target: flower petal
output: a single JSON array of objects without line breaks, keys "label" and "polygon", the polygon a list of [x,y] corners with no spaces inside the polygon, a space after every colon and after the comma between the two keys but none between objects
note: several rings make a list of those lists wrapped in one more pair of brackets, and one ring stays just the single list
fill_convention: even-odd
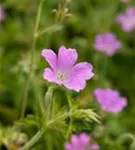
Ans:
[{"label": "flower petal", "polygon": [[91,79],[94,75],[93,71],[92,73],[93,67],[90,63],[82,62],[84,63],[79,63],[75,65],[73,70],[76,76],[81,79],[86,80]]},{"label": "flower petal", "polygon": [[80,141],[81,145],[85,146],[84,147],[88,145],[89,145],[90,139],[89,135],[85,134],[86,133],[81,133],[80,136]]},{"label": "flower petal", "polygon": [[105,98],[104,91],[102,89],[99,88],[95,89],[94,94],[94,95],[99,104],[102,104],[102,100],[103,102]]},{"label": "flower petal", "polygon": [[57,83],[57,80],[55,74],[52,70],[53,69],[47,68],[44,70],[43,77],[44,79],[50,81],[48,82],[52,82]]},{"label": "flower petal", "polygon": [[80,148],[80,143],[79,139],[77,135],[72,135],[71,143],[73,148],[73,150],[79,150]]},{"label": "flower petal", "polygon": [[65,146],[65,150],[73,150],[72,145],[68,143],[66,143]]},{"label": "flower petal", "polygon": [[73,78],[68,81],[70,82],[64,83],[64,85],[65,87],[72,90],[79,92],[79,91],[84,89],[86,85],[86,84],[85,80],[78,78],[75,76],[73,77],[71,77]]},{"label": "flower petal", "polygon": [[78,56],[77,51],[74,49],[69,48],[67,49],[63,46],[62,45],[59,49],[58,56],[58,63],[60,68],[70,67],[74,65],[76,63]]},{"label": "flower petal", "polygon": [[91,144],[90,147],[91,150],[99,150],[100,148],[98,144]]},{"label": "flower petal", "polygon": [[42,53],[41,54],[46,60],[52,68],[53,69],[55,70],[57,66],[57,57],[55,53],[50,49],[46,49],[42,50]]},{"label": "flower petal", "polygon": [[96,98],[101,107],[104,111],[113,113],[117,113],[123,110],[126,105],[127,105],[127,101],[126,98],[122,97],[120,97],[119,92],[115,90],[107,89],[101,90],[103,89],[96,89],[94,92]]}]

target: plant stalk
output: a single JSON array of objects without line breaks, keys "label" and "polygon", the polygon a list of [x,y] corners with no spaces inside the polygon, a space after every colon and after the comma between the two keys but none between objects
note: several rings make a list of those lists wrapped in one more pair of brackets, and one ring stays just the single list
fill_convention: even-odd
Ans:
[{"label": "plant stalk", "polygon": [[38,8],[36,20],[34,31],[33,38],[32,46],[31,55],[30,71],[28,76],[24,90],[24,94],[23,99],[22,108],[20,116],[21,120],[22,119],[24,118],[25,112],[27,106],[28,96],[29,91],[31,82],[34,75],[34,59],[36,46],[37,40],[37,36],[40,20],[42,10],[43,2],[40,2]]},{"label": "plant stalk", "polygon": [[[66,137],[67,139],[67,141],[69,137],[72,132],[72,124],[73,122],[72,115],[69,116],[70,118],[69,126]],[[72,100],[70,96],[68,94],[67,96],[69,108],[69,112],[72,112]]]},{"label": "plant stalk", "polygon": [[[43,135],[45,131],[45,129],[41,130],[39,130],[32,138],[31,140],[30,140],[21,148],[18,150],[28,150],[36,144]],[[49,125],[49,127],[54,124],[58,121],[65,119],[65,118],[70,116],[75,112],[71,112],[67,113],[68,112],[65,113],[59,117],[53,120],[50,120],[46,125],[46,129]]]},{"label": "plant stalk", "polygon": [[28,150],[36,144],[42,136],[44,134],[45,130],[39,130],[33,137],[30,141],[29,141],[21,148],[18,150]]}]

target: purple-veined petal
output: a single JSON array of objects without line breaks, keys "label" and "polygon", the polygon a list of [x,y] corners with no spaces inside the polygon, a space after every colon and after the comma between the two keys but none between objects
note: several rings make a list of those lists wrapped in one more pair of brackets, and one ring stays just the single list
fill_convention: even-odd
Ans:
[{"label": "purple-veined petal", "polygon": [[63,68],[68,67],[69,67],[70,70],[70,67],[74,65],[76,63],[78,56],[77,51],[74,49],[69,48],[67,49],[63,46],[62,45],[59,49],[58,56],[58,63],[59,67],[63,69]]},{"label": "purple-veined petal", "polygon": [[51,68],[55,70],[57,66],[57,57],[55,53],[50,49],[46,49],[42,50],[41,56],[42,55],[44,57],[51,67]]},{"label": "purple-veined petal", "polygon": [[84,89],[86,85],[86,81],[83,79],[81,79],[75,76],[73,76],[72,79],[71,78],[68,82],[64,83],[64,86],[69,89],[79,92],[79,91]]},{"label": "purple-veined petal", "polygon": [[46,68],[45,70],[44,68],[43,78],[49,82],[53,82],[59,84],[59,82],[57,80],[55,73],[52,69],[48,68]]},{"label": "purple-veined petal", "polygon": [[93,71],[92,73],[93,67],[90,63],[84,62],[83,63],[79,63],[75,65],[73,70],[75,75],[76,76],[81,79],[86,80],[91,79],[94,75]]}]

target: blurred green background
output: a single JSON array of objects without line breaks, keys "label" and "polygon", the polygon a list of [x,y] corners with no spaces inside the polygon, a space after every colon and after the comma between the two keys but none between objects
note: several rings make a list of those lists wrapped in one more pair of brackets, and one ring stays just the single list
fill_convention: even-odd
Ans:
[{"label": "blurred green background", "polygon": [[[112,88],[118,90],[121,94],[123,96],[127,97],[128,101],[128,105],[124,111],[116,115],[107,115],[107,116],[101,127],[93,128],[93,132],[100,130],[105,126],[108,128],[107,132],[101,131],[100,139],[99,142],[102,150],[128,150],[128,148],[115,142],[118,138],[127,133],[135,134],[135,118],[134,120],[135,112],[135,32],[127,33],[123,32],[120,26],[116,22],[116,18],[119,13],[124,11],[129,5],[135,6],[135,2],[134,0],[129,4],[125,4],[117,0],[72,0],[65,6],[69,9],[68,16],[63,19],[56,17],[56,12],[60,3],[61,5],[63,1],[50,0],[46,0],[44,4],[41,16],[40,25],[39,29],[45,29],[47,32],[38,38],[36,48],[34,63],[35,72],[35,76],[31,85],[28,98],[27,114],[32,114],[36,108],[36,100],[43,98],[45,92],[48,86],[47,81],[44,81],[42,77],[43,69],[48,65],[42,58],[40,53],[43,48],[51,48],[56,52],[61,45],[65,45],[67,47],[76,48],[79,55],[79,61],[87,61],[93,64],[95,75],[94,79],[87,82],[87,87],[80,93],[74,93],[74,96],[80,105],[79,107],[96,108],[98,112],[99,107],[94,100],[93,95],[94,88]],[[24,90],[29,72],[31,48],[33,37],[33,33],[37,10],[39,2],[38,0],[1,0],[0,2],[5,12],[5,19],[0,24],[0,124],[5,126],[13,126],[14,121],[18,120],[23,98]],[[108,32],[113,32],[122,43],[122,48],[112,57],[107,57],[100,53],[96,52],[93,45],[97,34],[105,33]],[[64,95],[58,88],[58,98],[63,104]],[[49,30],[51,26],[53,29]]]}]

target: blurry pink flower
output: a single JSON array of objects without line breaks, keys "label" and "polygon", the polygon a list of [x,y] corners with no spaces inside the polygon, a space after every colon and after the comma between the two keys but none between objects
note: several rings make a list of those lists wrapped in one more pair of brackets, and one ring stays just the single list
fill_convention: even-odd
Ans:
[{"label": "blurry pink flower", "polygon": [[91,144],[90,146],[90,150],[100,150],[100,148],[98,144]]},{"label": "blurry pink flower", "polygon": [[115,90],[109,89],[99,89],[99,88],[95,90],[94,93],[96,99],[100,105],[103,110],[107,112],[116,113],[117,113],[123,110],[123,109],[127,104],[127,99],[123,97],[120,97],[119,93]]},{"label": "blurry pink flower", "polygon": [[4,20],[5,16],[5,14],[3,9],[0,5],[0,22]]},{"label": "blurry pink flower", "polygon": [[65,150],[99,150],[100,148],[98,144],[91,144],[90,141],[91,143],[91,138],[86,134],[85,133],[81,133],[81,134],[77,136],[78,135],[72,135],[71,142],[72,143],[66,143],[65,146]]},{"label": "blurry pink flower", "polygon": [[121,2],[125,2],[126,3],[130,1],[131,0],[120,0]]},{"label": "blurry pink flower", "polygon": [[122,27],[122,28],[125,32],[129,32],[135,29],[135,7],[129,7],[125,10],[127,11],[123,14],[118,15],[117,20],[117,21]]},{"label": "blurry pink flower", "polygon": [[45,49],[42,51],[42,55],[46,60],[49,64],[51,68],[46,68],[44,71],[43,77],[50,82],[53,82],[59,85],[64,85],[66,88],[71,89],[78,92],[86,87],[86,80],[87,80],[91,79],[94,75],[93,71],[92,73],[93,68],[91,64],[86,62],[76,64],[76,63],[78,56],[77,51],[74,49],[69,48],[67,49],[63,46],[59,47],[58,56],[50,49]]},{"label": "blurry pink flower", "polygon": [[117,40],[115,35],[112,33],[107,33],[103,34],[100,34],[96,36],[96,38],[94,46],[97,51],[102,52],[109,56],[110,56],[114,55],[117,51],[117,50],[121,48],[121,44],[120,41]]}]

